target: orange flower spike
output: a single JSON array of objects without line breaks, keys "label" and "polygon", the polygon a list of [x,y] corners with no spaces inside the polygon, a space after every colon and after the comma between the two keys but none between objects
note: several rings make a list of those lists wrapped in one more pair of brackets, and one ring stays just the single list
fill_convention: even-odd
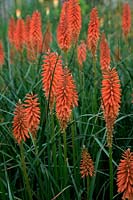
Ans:
[{"label": "orange flower spike", "polygon": [[29,34],[31,46],[32,48],[35,53],[36,54],[41,52],[42,50],[42,39],[43,41],[42,37],[43,39],[42,32],[42,26],[41,19],[41,15],[39,11],[34,11],[32,15],[31,21],[30,24],[30,29]]},{"label": "orange flower spike", "polygon": [[77,56],[79,65],[82,66],[83,64],[84,61],[85,63],[86,57],[86,45],[84,41],[80,42],[82,43],[77,47]]},{"label": "orange flower spike", "polygon": [[35,136],[40,122],[40,111],[37,95],[29,94],[28,94],[26,96],[25,105],[24,103],[25,109],[25,111],[27,120],[28,128],[32,135]]},{"label": "orange flower spike", "polygon": [[102,91],[102,106],[104,117],[106,123],[107,133],[107,143],[109,147],[112,146],[112,141],[113,129],[114,123],[118,115],[120,106],[121,99],[121,95],[120,82],[117,72],[115,68],[111,69],[105,70],[103,72]]},{"label": "orange flower spike", "polygon": [[100,47],[100,58],[101,70],[105,70],[110,68],[110,59],[111,61],[110,56],[110,51],[106,38],[104,33],[103,33],[101,38]]},{"label": "orange flower spike", "polygon": [[9,21],[8,28],[8,37],[10,44],[14,44],[14,34],[16,26],[16,23],[14,18],[12,16]]},{"label": "orange flower spike", "polygon": [[44,32],[43,44],[43,48],[42,52],[47,52],[49,50],[51,42],[52,42],[52,36],[51,29],[51,25],[52,24],[48,23],[46,29],[45,34]]},{"label": "orange flower spike", "polygon": [[86,176],[87,178],[88,175],[92,177],[94,174],[94,164],[92,159],[86,148],[83,148],[81,156],[80,169],[80,173],[82,178],[84,178]]},{"label": "orange flower spike", "polygon": [[46,55],[45,54],[43,63],[44,61],[42,72],[42,77],[43,89],[45,93],[46,98],[49,100],[50,110],[52,110],[56,96],[57,92],[56,91],[57,85],[59,84],[59,80],[62,73],[62,63],[61,56],[58,56],[58,54],[54,52],[50,52],[48,51]]},{"label": "orange flower spike", "polygon": [[30,30],[30,28],[31,16],[30,18],[29,14],[26,18],[25,28],[26,32],[26,43],[28,46],[27,42],[28,44],[30,40],[29,34]]},{"label": "orange flower spike", "polygon": [[75,106],[78,106],[78,97],[75,84],[73,78],[71,74],[67,68],[66,68],[62,71],[64,72],[60,78],[60,81],[59,79],[58,84],[56,92],[57,92],[56,97],[56,114],[60,124],[62,130],[65,130],[70,119],[72,110]]},{"label": "orange flower spike", "polygon": [[15,31],[14,36],[14,44],[16,48],[16,50],[19,50],[17,51],[22,52],[24,47],[25,41],[25,27],[24,20],[22,19],[18,19],[17,22]]},{"label": "orange flower spike", "polygon": [[0,41],[0,66],[4,64],[4,51],[2,41]]},{"label": "orange flower spike", "polygon": [[123,34],[126,38],[129,33],[131,28],[131,14],[130,7],[129,3],[124,3],[123,6],[122,21],[122,28]]},{"label": "orange flower spike", "polygon": [[70,13],[68,17],[69,17],[70,26],[71,26],[72,35],[72,39],[74,42],[75,44],[78,40],[81,29],[82,23],[81,10],[78,0],[69,0],[69,7]]},{"label": "orange flower spike", "polygon": [[71,45],[71,28],[69,20],[69,2],[64,2],[62,8],[60,16],[60,20],[57,28],[57,41],[58,45],[60,48],[61,49],[66,52],[70,49]]},{"label": "orange flower spike", "polygon": [[27,123],[27,119],[24,108],[23,104],[20,101],[16,106],[14,113],[13,126],[13,134],[15,139],[17,140],[18,144],[20,144],[23,139],[25,142],[28,137],[29,139],[28,130]]},{"label": "orange flower spike", "polygon": [[94,57],[96,53],[97,45],[99,38],[100,33],[99,32],[99,25],[100,27],[98,16],[98,12],[96,7],[94,8],[93,8],[90,14],[90,22],[88,26],[88,30],[87,43],[88,48],[91,52],[93,56]]},{"label": "orange flower spike", "polygon": [[122,199],[126,199],[131,200],[133,199],[133,152],[130,152],[130,149],[127,149],[123,154],[122,159],[121,159],[117,169],[117,180],[118,192],[123,192],[123,194]]}]

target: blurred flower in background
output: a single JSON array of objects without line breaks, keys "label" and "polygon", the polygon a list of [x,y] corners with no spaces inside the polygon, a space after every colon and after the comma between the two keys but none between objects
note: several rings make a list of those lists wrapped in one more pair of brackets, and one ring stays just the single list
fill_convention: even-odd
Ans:
[{"label": "blurred flower in background", "polygon": [[46,8],[46,15],[48,16],[50,13],[50,9],[48,5]]},{"label": "blurred flower in background", "polygon": [[59,0],[53,0],[53,4],[54,8],[57,8],[59,4]]},{"label": "blurred flower in background", "polygon": [[44,3],[44,0],[38,0],[40,4],[41,3]]},{"label": "blurred flower in background", "polygon": [[19,18],[21,17],[21,10],[20,9],[16,9],[16,17]]}]

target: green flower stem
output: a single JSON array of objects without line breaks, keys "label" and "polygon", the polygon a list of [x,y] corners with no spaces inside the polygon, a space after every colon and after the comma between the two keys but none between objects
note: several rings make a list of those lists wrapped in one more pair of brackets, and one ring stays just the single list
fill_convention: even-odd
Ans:
[{"label": "green flower stem", "polygon": [[[68,186],[67,185],[68,178],[67,165],[67,147],[66,136],[66,132],[64,129],[63,133],[63,137],[64,147],[64,187]],[[65,199],[69,199],[68,200],[70,199],[69,195],[69,191],[67,191],[63,194],[65,195]]]},{"label": "green flower stem", "polygon": [[66,131],[64,131],[63,134],[64,148],[64,177],[66,181],[67,175],[67,168],[66,164],[67,154],[67,149],[66,136]]},{"label": "green flower stem", "polygon": [[68,58],[67,60],[68,53],[66,52],[64,52],[64,54],[65,66],[68,66]]},{"label": "green flower stem", "polygon": [[109,147],[109,164],[110,178],[110,200],[114,199],[113,198],[113,171],[112,158],[112,147]]},{"label": "green flower stem", "polygon": [[[73,123],[71,127],[72,135],[72,143],[73,157],[73,167],[74,165],[75,167],[76,159],[76,151],[75,138],[75,124]],[[74,175],[76,179],[76,168],[74,167]]]},{"label": "green flower stem", "polygon": [[90,187],[89,189],[90,182],[90,178],[88,174],[87,179],[87,200],[89,200],[89,193]]},{"label": "green flower stem", "polygon": [[[36,163],[36,168],[38,176],[39,185],[41,189],[42,192],[44,190],[42,181],[41,177],[41,173],[39,163],[39,157],[38,152],[37,141],[36,137],[31,137],[32,139],[33,144],[35,149],[35,153]],[[38,194],[38,195],[42,200],[43,198],[42,194]]]},{"label": "green flower stem", "polygon": [[28,176],[26,168],[25,157],[24,159],[24,154],[23,141],[20,145],[21,159],[22,170],[24,177],[25,184],[26,186],[26,190],[28,195],[28,199],[31,200],[32,200],[32,194],[31,190]]},{"label": "green flower stem", "polygon": [[56,154],[57,150],[55,140],[54,124],[54,117],[52,112],[51,116],[52,124],[52,137],[53,143],[52,147],[53,159],[54,167],[55,179],[56,181],[58,177],[57,164],[57,158]]},{"label": "green flower stem", "polygon": [[[50,157],[51,159],[51,155],[50,151],[51,153],[50,141],[49,143],[50,139],[50,134],[47,134],[47,139],[48,143],[47,147],[48,161],[48,171],[51,172],[51,160]],[[50,193],[50,178],[48,173],[47,180],[47,189],[48,199],[50,199],[51,198]]]}]

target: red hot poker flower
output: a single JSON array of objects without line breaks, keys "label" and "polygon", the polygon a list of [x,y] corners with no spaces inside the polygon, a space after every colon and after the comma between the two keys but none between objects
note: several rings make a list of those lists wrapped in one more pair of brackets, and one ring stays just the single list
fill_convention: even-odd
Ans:
[{"label": "red hot poker flower", "polygon": [[57,28],[57,39],[58,45],[60,48],[61,49],[66,52],[67,51],[70,49],[71,45],[71,28],[69,20],[69,2],[64,2],[62,8],[60,16],[60,20]]},{"label": "red hot poker flower", "polygon": [[41,15],[39,12],[40,11],[34,11],[32,15],[32,17],[30,21],[29,37],[29,43],[27,47],[28,49],[28,57],[32,59],[29,60],[35,60],[37,58],[38,54],[42,52],[42,40],[43,42],[42,30]]},{"label": "red hot poker flower", "polygon": [[30,41],[29,33],[30,31],[30,27],[31,17],[28,15],[26,18],[25,28],[26,34],[26,43],[27,47]]},{"label": "red hot poker flower", "polygon": [[16,106],[14,113],[13,126],[13,134],[15,139],[17,140],[18,144],[20,144],[22,140],[26,141],[27,137],[28,139],[29,137],[28,133],[27,120],[23,104],[20,101]]},{"label": "red hot poker flower", "polygon": [[103,33],[101,38],[100,47],[100,58],[101,70],[105,70],[110,68],[110,51],[106,38],[104,33]]},{"label": "red hot poker flower", "polygon": [[86,57],[86,45],[84,41],[80,42],[82,43],[77,47],[77,56],[79,65],[82,66],[83,64],[84,61],[85,63]]},{"label": "red hot poker flower", "polygon": [[81,159],[80,166],[80,173],[82,178],[84,178],[86,175],[86,178],[89,174],[89,176],[93,176],[94,174],[94,164],[92,159],[86,148],[85,147],[82,151]]},{"label": "red hot poker flower", "polygon": [[16,26],[16,23],[14,18],[12,16],[9,21],[8,28],[8,37],[10,44],[14,44],[14,34]]},{"label": "red hot poker flower", "polygon": [[122,158],[124,159],[121,159],[119,165],[117,169],[117,180],[118,192],[123,192],[123,194],[122,199],[126,199],[131,200],[133,199],[133,152],[130,152],[130,149],[127,149],[123,154]]},{"label": "red hot poker flower", "polygon": [[14,36],[14,43],[16,50],[19,50],[17,51],[22,52],[24,47],[25,41],[25,27],[24,20],[22,19],[18,19],[17,22],[15,31]]},{"label": "red hot poker flower", "polygon": [[2,41],[0,41],[0,65],[3,65],[4,63],[4,51],[2,43]]},{"label": "red hot poker flower", "polygon": [[130,5],[128,3],[124,3],[123,6],[122,21],[122,30],[125,37],[127,37],[128,33],[130,32],[131,24],[131,16]]},{"label": "red hot poker flower", "polygon": [[33,48],[37,48],[36,49],[37,52],[41,52],[42,42],[42,28],[41,17],[41,13],[40,15],[39,11],[34,11],[32,15],[31,21],[30,24],[30,33],[29,31],[30,41]]},{"label": "red hot poker flower", "polygon": [[58,56],[58,54],[54,52],[47,52],[47,53],[44,57],[44,61],[42,72],[42,77],[43,89],[45,93],[46,98],[49,100],[50,110],[52,110],[53,106],[56,96],[57,92],[56,90],[59,83],[59,81],[60,77],[63,72],[62,71],[62,61],[60,56]]},{"label": "red hot poker flower", "polygon": [[107,143],[109,147],[112,146],[112,139],[113,129],[114,123],[118,115],[120,106],[121,99],[121,95],[120,82],[117,72],[115,68],[111,69],[109,69],[104,71],[103,70],[102,92],[102,107],[104,115],[105,123],[106,121],[107,135]]},{"label": "red hot poker flower", "polygon": [[88,30],[87,43],[88,48],[91,52],[93,56],[94,57],[96,53],[97,44],[99,39],[99,24],[98,13],[97,8],[93,8],[90,14],[90,22],[88,26]]},{"label": "red hot poker flower", "polygon": [[73,78],[71,74],[67,68],[66,68],[63,70],[64,72],[60,78],[59,82],[58,82],[56,98],[56,111],[57,117],[58,119],[62,130],[65,130],[70,119],[72,110],[75,106],[78,106],[78,97],[75,84]]},{"label": "red hot poker flower", "polygon": [[35,137],[40,121],[40,111],[37,95],[29,94],[28,94],[26,96],[25,105],[24,103],[25,108],[25,112],[27,121],[27,125],[29,130],[34,137]]},{"label": "red hot poker flower", "polygon": [[51,29],[51,25],[52,24],[48,23],[46,29],[46,30],[44,34],[43,43],[42,52],[46,52],[50,49],[50,45],[52,41],[52,36]]},{"label": "red hot poker flower", "polygon": [[81,29],[82,24],[81,11],[80,4],[79,6],[78,0],[69,0],[69,8],[70,12],[68,18],[69,16],[70,27],[71,25],[72,36],[72,40],[75,42],[79,41],[78,40]]}]

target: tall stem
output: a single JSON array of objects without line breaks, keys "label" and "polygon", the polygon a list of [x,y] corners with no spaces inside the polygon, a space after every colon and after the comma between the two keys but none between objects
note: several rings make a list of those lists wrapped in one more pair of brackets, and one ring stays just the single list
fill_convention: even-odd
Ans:
[{"label": "tall stem", "polygon": [[113,171],[112,158],[112,147],[109,147],[109,164],[110,178],[110,200],[114,199],[113,198]]},{"label": "tall stem", "polygon": [[[39,157],[38,152],[37,141],[36,137],[32,137],[31,136],[32,140],[35,150],[35,156],[37,161],[36,162],[36,169],[38,178],[36,179],[38,180],[41,191],[43,191],[44,190],[42,180],[40,168],[39,163]],[[38,190],[38,197],[42,199],[43,200],[44,198],[42,192],[39,192]]]},{"label": "tall stem", "polygon": [[[63,134],[64,148],[64,172],[63,170],[64,174],[64,186],[65,188],[68,180],[67,164],[67,148],[66,135],[66,131],[64,131]],[[69,195],[69,191],[68,191],[64,193],[66,199],[70,199]]]},{"label": "tall stem", "polygon": [[89,200],[89,193],[90,187],[89,189],[90,178],[88,174],[87,179],[87,200]]},{"label": "tall stem", "polygon": [[31,200],[32,200],[32,194],[29,181],[28,174],[27,173],[25,160],[24,156],[24,152],[23,143],[20,144],[21,159],[22,170],[24,177],[26,188],[27,193],[28,195],[28,199]]},{"label": "tall stem", "polygon": [[56,181],[58,177],[57,166],[57,158],[56,154],[57,150],[55,140],[54,126],[54,117],[52,112],[51,116],[52,120],[52,135],[53,143],[52,147],[53,159],[54,167],[55,179]]},{"label": "tall stem", "polygon": [[[75,167],[76,159],[76,152],[75,139],[75,130],[74,123],[73,123],[71,128],[72,132],[72,142],[73,156],[73,167],[74,165]],[[76,179],[76,168],[74,167],[74,175]]]},{"label": "tall stem", "polygon": [[66,181],[67,173],[67,168],[66,164],[67,154],[67,149],[66,136],[66,131],[64,131],[63,134],[64,148],[64,177]]},{"label": "tall stem", "polygon": [[[47,148],[48,162],[48,171],[51,172],[51,154],[50,151],[51,153],[50,141],[49,143],[50,139],[50,134],[47,134],[47,141],[48,143]],[[47,181],[48,181],[47,185],[47,189],[48,199],[52,198],[50,196],[50,189],[51,191],[50,182],[50,177],[48,173]]]}]

